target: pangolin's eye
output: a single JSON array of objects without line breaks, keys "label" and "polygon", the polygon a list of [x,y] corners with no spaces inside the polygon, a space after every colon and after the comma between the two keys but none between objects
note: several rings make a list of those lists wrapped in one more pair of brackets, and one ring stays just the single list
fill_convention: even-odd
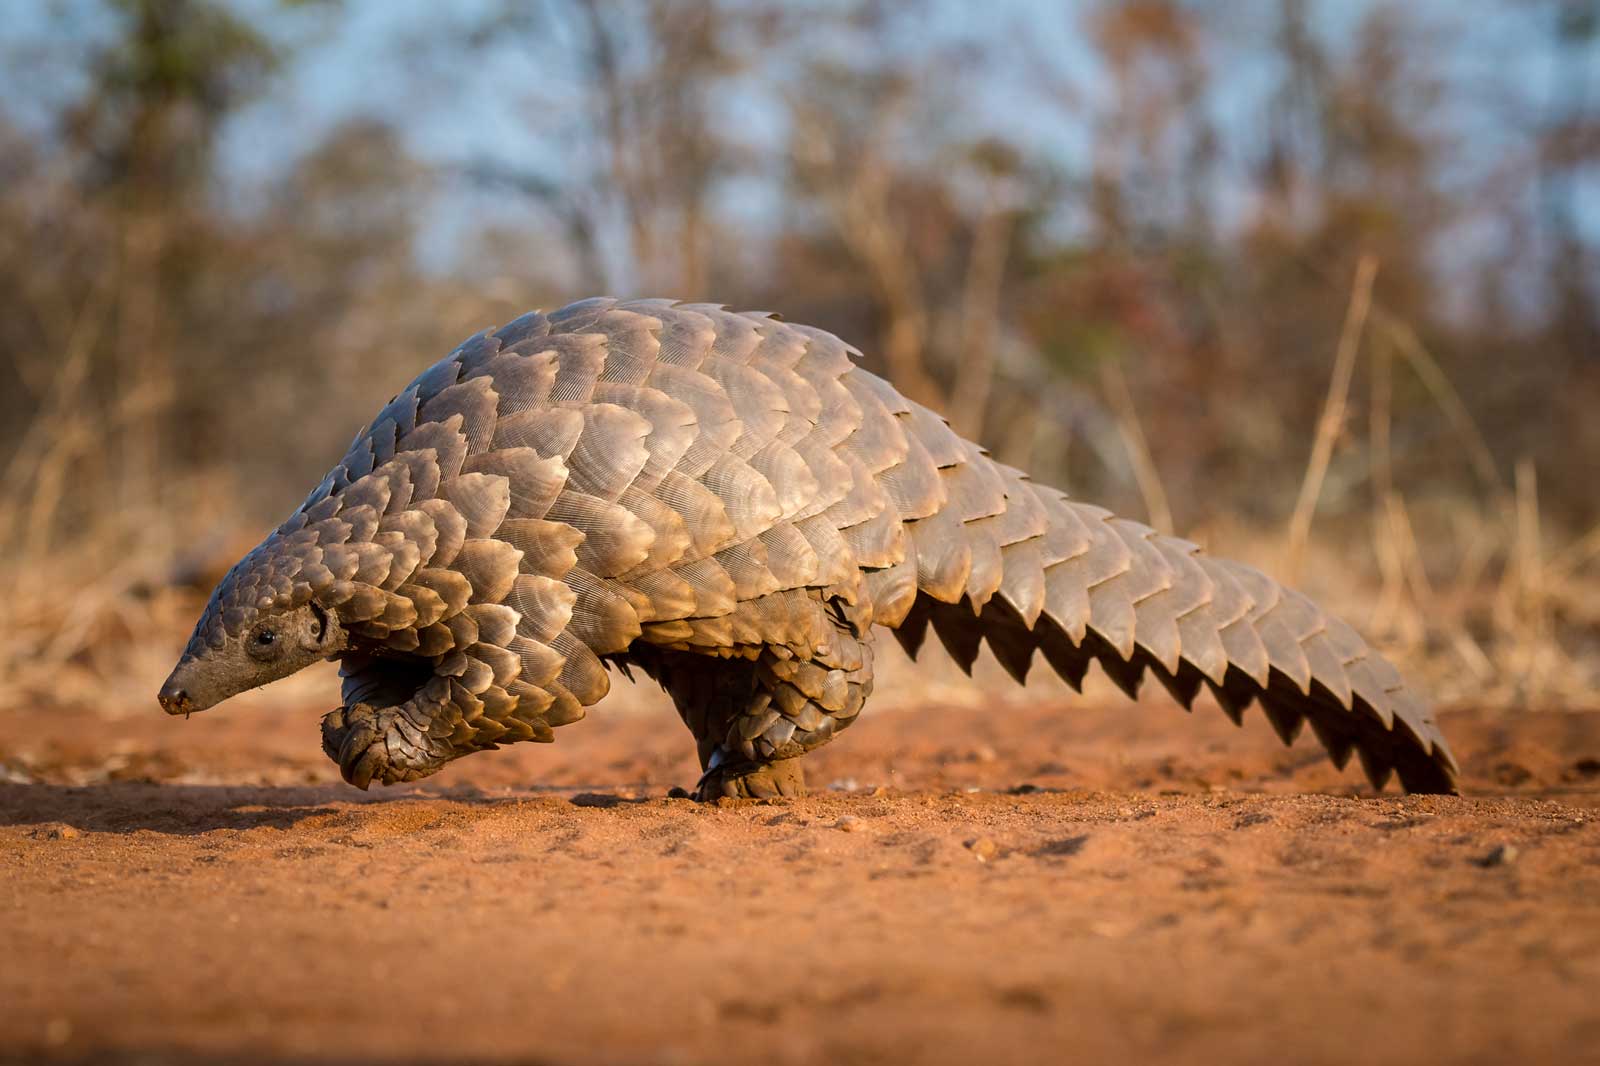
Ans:
[{"label": "pangolin's eye", "polygon": [[318,617],[313,617],[310,626],[310,632],[313,639],[319,639],[322,635],[323,629],[322,620]]},{"label": "pangolin's eye", "polygon": [[275,631],[271,629],[262,629],[257,632],[255,640],[257,645],[261,647],[269,647],[274,644],[277,638]]}]

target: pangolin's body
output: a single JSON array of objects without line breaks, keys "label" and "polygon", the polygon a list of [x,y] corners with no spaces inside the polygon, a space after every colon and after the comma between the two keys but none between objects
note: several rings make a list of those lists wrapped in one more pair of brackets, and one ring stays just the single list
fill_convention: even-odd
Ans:
[{"label": "pangolin's body", "polygon": [[[606,661],[636,666],[663,683],[695,735],[706,772],[702,794],[795,793],[803,787],[797,758],[853,722],[872,686],[872,626],[888,626],[914,654],[930,625],[960,664],[970,666],[983,640],[1020,681],[1036,651],[1074,685],[1094,659],[1130,693],[1149,670],[1186,705],[1206,686],[1235,718],[1255,699],[1287,741],[1306,720],[1341,766],[1354,748],[1377,786],[1395,770],[1408,790],[1453,792],[1456,766],[1426,707],[1406,689],[1398,673],[1345,625],[1262,574],[1035,484],[953,433],[941,418],[854,364],[851,350],[827,332],[712,306],[598,299],[520,318],[468,341],[389,402],[302,506],[221,582],[162,698],[169,711],[194,709],[324,656],[343,660],[343,706],[324,720],[324,744],[351,782],[414,780],[469,752],[521,740],[547,741],[608,692]],[[300,660],[276,662],[295,616]],[[230,675],[243,647],[259,675]]]}]

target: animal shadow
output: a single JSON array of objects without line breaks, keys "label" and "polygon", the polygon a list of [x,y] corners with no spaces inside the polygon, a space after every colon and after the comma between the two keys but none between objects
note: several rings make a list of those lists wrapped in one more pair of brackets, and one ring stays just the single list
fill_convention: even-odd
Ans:
[{"label": "animal shadow", "polygon": [[63,825],[85,832],[129,833],[143,830],[175,835],[195,835],[218,829],[288,828],[307,818],[334,812],[327,804],[336,798],[332,787],[273,787],[161,784],[143,782],[111,782],[79,787],[47,784],[0,784],[0,826]]}]

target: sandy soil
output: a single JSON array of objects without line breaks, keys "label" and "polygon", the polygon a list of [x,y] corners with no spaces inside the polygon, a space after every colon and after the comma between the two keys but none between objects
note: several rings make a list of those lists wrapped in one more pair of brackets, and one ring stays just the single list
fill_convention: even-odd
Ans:
[{"label": "sandy soil", "polygon": [[559,743],[474,756],[422,786],[362,794],[340,784],[316,747],[316,713],[255,706],[174,723],[152,712],[108,720],[88,713],[0,715],[0,1004],[0,1061],[325,1063],[1058,1062],[1600,1062],[1600,714],[1444,715],[1466,769],[1470,798],[1365,797],[1307,742],[1284,750],[1259,720],[1238,731],[1219,714],[1110,703],[1103,709],[1018,698],[995,706],[876,710],[811,765],[814,799],[709,807],[664,795],[695,778],[686,732],[663,713],[605,714],[562,731]]}]

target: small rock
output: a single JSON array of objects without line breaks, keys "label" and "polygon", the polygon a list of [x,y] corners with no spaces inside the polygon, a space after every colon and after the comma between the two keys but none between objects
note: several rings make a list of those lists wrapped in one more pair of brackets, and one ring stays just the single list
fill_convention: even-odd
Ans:
[{"label": "small rock", "polygon": [[1516,861],[1519,853],[1517,848],[1510,844],[1498,844],[1484,855],[1473,861],[1478,865],[1487,868],[1509,865]]},{"label": "small rock", "polygon": [[990,838],[984,836],[965,841],[965,845],[980,862],[987,862],[996,856],[999,850],[997,844]]},{"label": "small rock", "polygon": [[833,824],[833,828],[846,832],[858,832],[864,829],[865,825],[860,818],[852,815],[843,815]]},{"label": "small rock", "polygon": [[80,830],[70,825],[59,824],[40,827],[32,831],[31,836],[36,839],[55,840],[66,840],[79,838],[82,834]]},{"label": "small rock", "polygon": [[690,793],[684,788],[678,786],[674,786],[667,791],[667,798],[672,799],[688,799],[692,798]]}]

